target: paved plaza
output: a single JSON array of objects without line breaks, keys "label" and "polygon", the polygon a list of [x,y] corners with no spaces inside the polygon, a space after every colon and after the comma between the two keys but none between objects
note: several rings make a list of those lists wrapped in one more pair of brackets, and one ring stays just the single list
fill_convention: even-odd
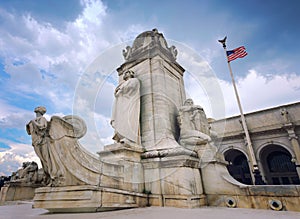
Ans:
[{"label": "paved plaza", "polygon": [[114,211],[107,212],[87,213],[65,214],[49,214],[45,209],[32,209],[32,203],[28,202],[23,203],[15,203],[8,205],[0,206],[0,219],[72,219],[96,219],[100,218],[113,219],[158,219],[162,218],[179,219],[185,218],[186,219],[213,219],[217,218],[226,219],[294,219],[300,219],[300,212],[284,211],[278,211],[254,209],[229,208],[213,207],[207,207],[192,209],[175,208],[165,207],[152,207]]}]

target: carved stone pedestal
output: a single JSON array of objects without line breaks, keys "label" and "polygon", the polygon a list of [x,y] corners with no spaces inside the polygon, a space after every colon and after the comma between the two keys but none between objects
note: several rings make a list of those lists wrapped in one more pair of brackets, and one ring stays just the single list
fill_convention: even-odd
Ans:
[{"label": "carved stone pedestal", "polygon": [[203,195],[203,190],[200,172],[198,168],[199,164],[199,159],[188,155],[180,155],[175,156],[154,157],[141,160],[144,167],[145,179],[145,191],[150,194],[150,205],[157,206],[187,207],[190,208],[204,206],[206,202],[205,195]]},{"label": "carved stone pedestal", "polygon": [[74,212],[92,212],[112,210],[130,208],[138,207],[142,207],[147,205],[147,195],[139,193],[125,191],[116,189],[99,187],[95,186],[87,186],[78,186],[56,187],[44,187],[37,189],[34,199],[34,208],[43,208],[53,213]]},{"label": "carved stone pedestal", "polygon": [[136,145],[131,145],[127,143],[116,143],[111,145],[105,146],[104,150],[98,153],[100,157],[101,163],[100,186],[112,187],[118,189],[129,191],[142,193],[144,189],[144,175],[143,168],[141,162],[141,155],[144,151]]},{"label": "carved stone pedestal", "polygon": [[0,204],[5,202],[8,201],[25,200],[29,200],[33,199],[35,193],[35,189],[41,186],[41,185],[26,184],[18,183],[10,183],[1,188],[0,199]]},{"label": "carved stone pedestal", "polygon": [[117,163],[121,160],[125,160],[139,162],[141,159],[141,154],[145,151],[141,148],[142,147],[135,144],[131,144],[127,143],[123,142],[125,143],[116,143],[109,145],[105,146],[103,151],[98,152],[101,161],[107,161]]}]

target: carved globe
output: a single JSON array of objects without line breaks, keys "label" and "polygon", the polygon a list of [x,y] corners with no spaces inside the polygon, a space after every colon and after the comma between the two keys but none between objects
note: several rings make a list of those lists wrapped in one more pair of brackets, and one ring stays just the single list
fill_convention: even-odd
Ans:
[{"label": "carved globe", "polygon": [[83,119],[82,119],[78,116],[73,115],[69,115],[62,118],[64,119],[64,120],[73,125],[75,137],[79,138],[83,137],[86,133],[87,132],[87,128],[85,123]]}]

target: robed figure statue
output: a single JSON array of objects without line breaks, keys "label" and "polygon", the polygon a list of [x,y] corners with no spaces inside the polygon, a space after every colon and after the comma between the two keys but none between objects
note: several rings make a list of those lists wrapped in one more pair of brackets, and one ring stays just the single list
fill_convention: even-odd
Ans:
[{"label": "robed figure statue", "polygon": [[111,124],[115,131],[113,138],[116,142],[123,142],[140,144],[139,122],[140,120],[140,83],[138,79],[134,77],[134,72],[130,70],[124,72],[123,81],[119,84],[115,90],[114,95],[115,95],[115,99],[111,121]]},{"label": "robed figure statue", "polygon": [[[30,121],[26,126],[27,133],[32,136],[32,144],[37,155],[40,159],[45,176],[45,183],[49,186],[56,186],[77,185],[84,184],[83,180],[76,176],[77,170],[74,170],[67,165],[71,165],[75,158],[72,155],[71,151],[75,149],[79,150],[77,140],[86,134],[86,126],[84,122],[80,117],[72,115],[62,117],[52,116],[50,121],[47,121],[43,116],[46,111],[46,107],[40,106],[33,111],[36,113],[36,118]],[[75,161],[72,165],[76,165]]]}]

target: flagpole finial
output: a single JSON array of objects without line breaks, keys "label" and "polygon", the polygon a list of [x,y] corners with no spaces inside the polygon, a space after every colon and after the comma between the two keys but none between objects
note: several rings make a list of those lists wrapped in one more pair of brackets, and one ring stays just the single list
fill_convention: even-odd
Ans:
[{"label": "flagpole finial", "polygon": [[222,43],[224,49],[225,47],[226,49],[226,41],[227,37],[226,35],[223,39],[217,41],[221,43]]}]

